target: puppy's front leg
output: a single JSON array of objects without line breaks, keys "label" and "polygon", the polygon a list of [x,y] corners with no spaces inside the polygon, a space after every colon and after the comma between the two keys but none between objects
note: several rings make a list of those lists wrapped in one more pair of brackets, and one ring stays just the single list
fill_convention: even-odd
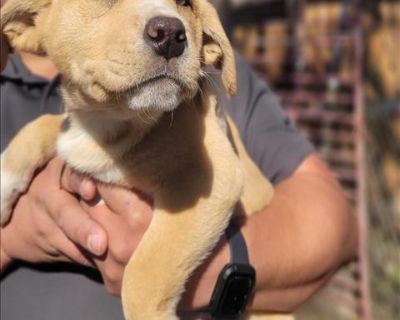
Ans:
[{"label": "puppy's front leg", "polygon": [[176,312],[176,307],[183,292],[185,283],[193,271],[200,264],[215,245],[226,227],[230,217],[230,210],[240,196],[242,185],[242,173],[238,168],[237,172],[231,172],[228,191],[225,184],[213,184],[211,193],[205,197],[199,197],[191,208],[187,197],[191,192],[189,184],[179,190],[170,190],[160,197],[156,198],[156,204],[157,208],[154,213],[153,221],[125,270],[122,289],[122,297],[125,315],[127,320],[170,320],[177,319]]},{"label": "puppy's front leg", "polygon": [[154,219],[150,227],[125,270],[122,291],[122,298],[126,320],[171,320],[178,319],[176,315],[176,306],[183,292],[186,281],[192,272],[201,262],[217,241],[229,217],[225,211],[222,215],[218,225],[212,230],[204,230],[202,226],[206,225],[207,221],[199,222],[199,216],[194,209],[179,213],[170,213],[157,209],[154,213]]},{"label": "puppy's front leg", "polygon": [[36,170],[44,165],[55,153],[56,142],[61,124],[63,120],[63,116],[45,115],[26,125],[11,142],[7,148],[1,155],[1,219],[0,221],[2,226],[9,220],[12,210],[13,205],[20,195],[25,192]]}]

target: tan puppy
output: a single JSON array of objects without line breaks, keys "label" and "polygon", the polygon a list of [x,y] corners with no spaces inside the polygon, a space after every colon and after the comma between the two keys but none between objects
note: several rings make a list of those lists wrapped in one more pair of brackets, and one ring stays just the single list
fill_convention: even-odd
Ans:
[{"label": "tan puppy", "polygon": [[262,209],[272,197],[272,188],[248,157],[239,139],[236,129],[232,127],[240,162],[217,116],[217,99],[212,87],[208,85],[202,67],[210,63],[222,69],[222,81],[230,94],[236,91],[236,77],[233,53],[213,7],[206,0],[125,0],[115,1],[97,0],[9,0],[1,11],[1,28],[13,47],[23,51],[46,52],[63,75],[62,90],[66,112],[65,116],[43,116],[25,127],[15,138],[1,156],[1,224],[9,220],[12,207],[19,195],[25,191],[35,171],[57,153],[72,167],[100,181],[142,190],[155,198],[155,209],[153,221],[126,268],[123,281],[122,298],[126,319],[176,319],[175,310],[186,281],[196,267],[202,262],[221,236],[230,218],[230,211],[240,197],[247,212],[252,213]]}]

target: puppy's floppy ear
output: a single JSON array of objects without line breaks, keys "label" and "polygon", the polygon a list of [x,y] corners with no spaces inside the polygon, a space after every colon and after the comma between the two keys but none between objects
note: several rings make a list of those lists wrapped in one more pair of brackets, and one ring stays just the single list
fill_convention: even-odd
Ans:
[{"label": "puppy's floppy ear", "polygon": [[9,0],[1,7],[1,24],[0,22],[1,31],[6,37],[11,47],[16,50],[33,52],[34,53],[41,53],[45,51],[43,47],[43,35],[41,27],[43,20],[43,14],[46,8],[50,6],[52,0]]},{"label": "puppy's floppy ear", "polygon": [[202,52],[205,64],[212,65],[218,68],[222,69],[222,78],[224,85],[228,92],[232,95],[236,94],[237,89],[236,68],[233,50],[228,39],[215,9],[207,0],[199,0],[199,10],[203,33],[203,52]]}]

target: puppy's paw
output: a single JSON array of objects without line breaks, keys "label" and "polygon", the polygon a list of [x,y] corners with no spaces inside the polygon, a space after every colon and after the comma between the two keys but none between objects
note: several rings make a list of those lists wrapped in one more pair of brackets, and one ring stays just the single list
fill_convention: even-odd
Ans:
[{"label": "puppy's paw", "polygon": [[8,203],[4,204],[3,200],[1,200],[1,204],[0,221],[0,226],[4,226],[10,219],[11,214],[11,210],[12,206],[11,207]]},{"label": "puppy's paw", "polygon": [[169,315],[164,314],[160,315],[153,315],[147,314],[146,316],[140,315],[142,316],[135,317],[131,317],[127,316],[126,319],[127,320],[179,320],[179,318],[177,316],[168,314]]},{"label": "puppy's paw", "polygon": [[21,179],[15,175],[6,170],[2,163],[1,170],[1,198],[0,225],[2,226],[6,224],[10,219],[12,211],[13,206],[17,200],[20,195],[24,192],[26,185],[23,178]]},{"label": "puppy's paw", "polygon": [[163,319],[172,320],[180,320],[177,316],[173,315],[166,315],[168,316],[163,316],[163,317],[156,319],[159,320]]},{"label": "puppy's paw", "polygon": [[14,198],[12,189],[10,181],[9,175],[2,171],[1,174],[1,202],[0,221],[0,225],[2,226],[6,224],[9,220],[11,215],[13,203],[13,198]]}]

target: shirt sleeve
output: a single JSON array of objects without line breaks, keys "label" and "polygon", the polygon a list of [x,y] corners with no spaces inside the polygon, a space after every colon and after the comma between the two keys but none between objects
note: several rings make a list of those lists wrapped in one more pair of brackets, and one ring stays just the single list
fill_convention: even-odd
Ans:
[{"label": "shirt sleeve", "polygon": [[257,76],[250,66],[245,62],[243,58],[237,55],[236,57],[238,72],[238,94],[228,103],[227,110],[238,128],[242,139],[249,154],[262,171],[270,180],[274,185],[290,176],[303,161],[306,157],[312,153],[314,149],[310,142],[300,133],[289,119],[281,107],[275,96],[264,80]]}]

